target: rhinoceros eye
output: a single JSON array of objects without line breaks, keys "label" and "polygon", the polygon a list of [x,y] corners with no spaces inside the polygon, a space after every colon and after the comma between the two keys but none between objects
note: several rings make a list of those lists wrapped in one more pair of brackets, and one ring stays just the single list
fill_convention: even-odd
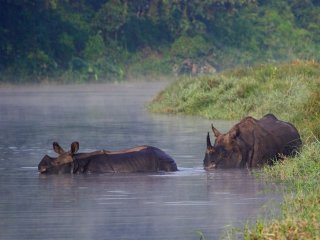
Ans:
[{"label": "rhinoceros eye", "polygon": [[216,149],[216,153],[220,155],[225,153],[226,151],[224,147],[222,146],[217,146]]}]

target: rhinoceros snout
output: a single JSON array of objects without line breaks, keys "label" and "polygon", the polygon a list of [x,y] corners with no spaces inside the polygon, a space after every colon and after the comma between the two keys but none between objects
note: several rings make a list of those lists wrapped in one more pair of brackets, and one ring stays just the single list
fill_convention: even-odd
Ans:
[{"label": "rhinoceros snout", "polygon": [[47,172],[47,168],[42,166],[37,170],[41,173],[46,173]]}]

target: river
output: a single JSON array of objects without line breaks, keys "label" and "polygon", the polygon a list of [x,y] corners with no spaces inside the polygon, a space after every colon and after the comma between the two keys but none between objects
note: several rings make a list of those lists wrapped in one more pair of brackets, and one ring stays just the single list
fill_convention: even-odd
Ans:
[{"label": "river", "polygon": [[[162,82],[136,83],[22,87],[4,87],[0,89],[0,239],[148,239],[201,239],[197,231],[201,231],[207,240],[219,238],[228,226],[241,227],[270,211],[276,212],[278,207],[269,207],[281,201],[281,197],[270,190],[270,187],[247,170],[220,170],[209,172],[203,171],[202,164],[206,143],[206,135],[210,128],[211,121],[195,117],[152,114],[145,111],[145,104],[166,85]],[[45,154],[55,156],[52,147],[52,141],[56,141],[68,151],[72,141],[80,141],[80,152],[87,152],[100,149],[117,150],[144,144],[152,145],[162,149],[175,159],[180,171],[173,173],[139,174],[97,174],[75,175],[40,175],[37,171],[37,165]],[[214,121],[215,127],[222,131],[227,131],[234,122]]]}]

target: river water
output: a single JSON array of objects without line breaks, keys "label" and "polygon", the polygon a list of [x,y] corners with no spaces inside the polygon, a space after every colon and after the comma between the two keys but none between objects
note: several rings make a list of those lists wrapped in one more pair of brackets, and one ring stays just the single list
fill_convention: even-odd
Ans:
[{"label": "river water", "polygon": [[[275,212],[282,197],[270,191],[270,186],[255,177],[248,170],[219,170],[206,173],[202,168],[202,162],[206,145],[206,134],[210,127],[210,121],[194,117],[151,114],[145,110],[145,103],[164,87],[165,83],[141,83],[132,83],[95,85],[18,87],[0,88],[0,239],[176,239],[200,239],[198,231],[202,232],[206,239],[218,239],[228,226],[240,227],[255,220],[257,216],[265,217],[265,213]],[[144,144],[152,145],[161,148],[175,159],[180,171],[175,173],[137,174],[40,175],[37,171],[37,165],[45,154],[55,156],[52,147],[52,141],[56,141],[68,151],[72,141],[80,141],[80,152],[87,152],[100,149],[117,150]],[[222,131],[227,131],[234,122],[214,121],[214,125]]]}]

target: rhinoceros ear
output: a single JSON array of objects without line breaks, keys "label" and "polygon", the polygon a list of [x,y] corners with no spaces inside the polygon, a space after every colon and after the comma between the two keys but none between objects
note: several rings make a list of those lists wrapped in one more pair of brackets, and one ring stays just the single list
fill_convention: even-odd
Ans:
[{"label": "rhinoceros ear", "polygon": [[214,124],[211,124],[212,130],[216,138],[217,137],[222,134],[212,125]]},{"label": "rhinoceros ear", "polygon": [[210,135],[208,131],[207,136],[207,149],[212,148],[211,140],[210,139]]},{"label": "rhinoceros ear", "polygon": [[79,149],[79,142],[73,142],[71,145],[71,152],[72,154],[76,153]]},{"label": "rhinoceros ear", "polygon": [[56,142],[53,142],[53,148],[54,152],[58,153],[60,155],[64,153],[65,153],[65,152],[61,146]]}]

